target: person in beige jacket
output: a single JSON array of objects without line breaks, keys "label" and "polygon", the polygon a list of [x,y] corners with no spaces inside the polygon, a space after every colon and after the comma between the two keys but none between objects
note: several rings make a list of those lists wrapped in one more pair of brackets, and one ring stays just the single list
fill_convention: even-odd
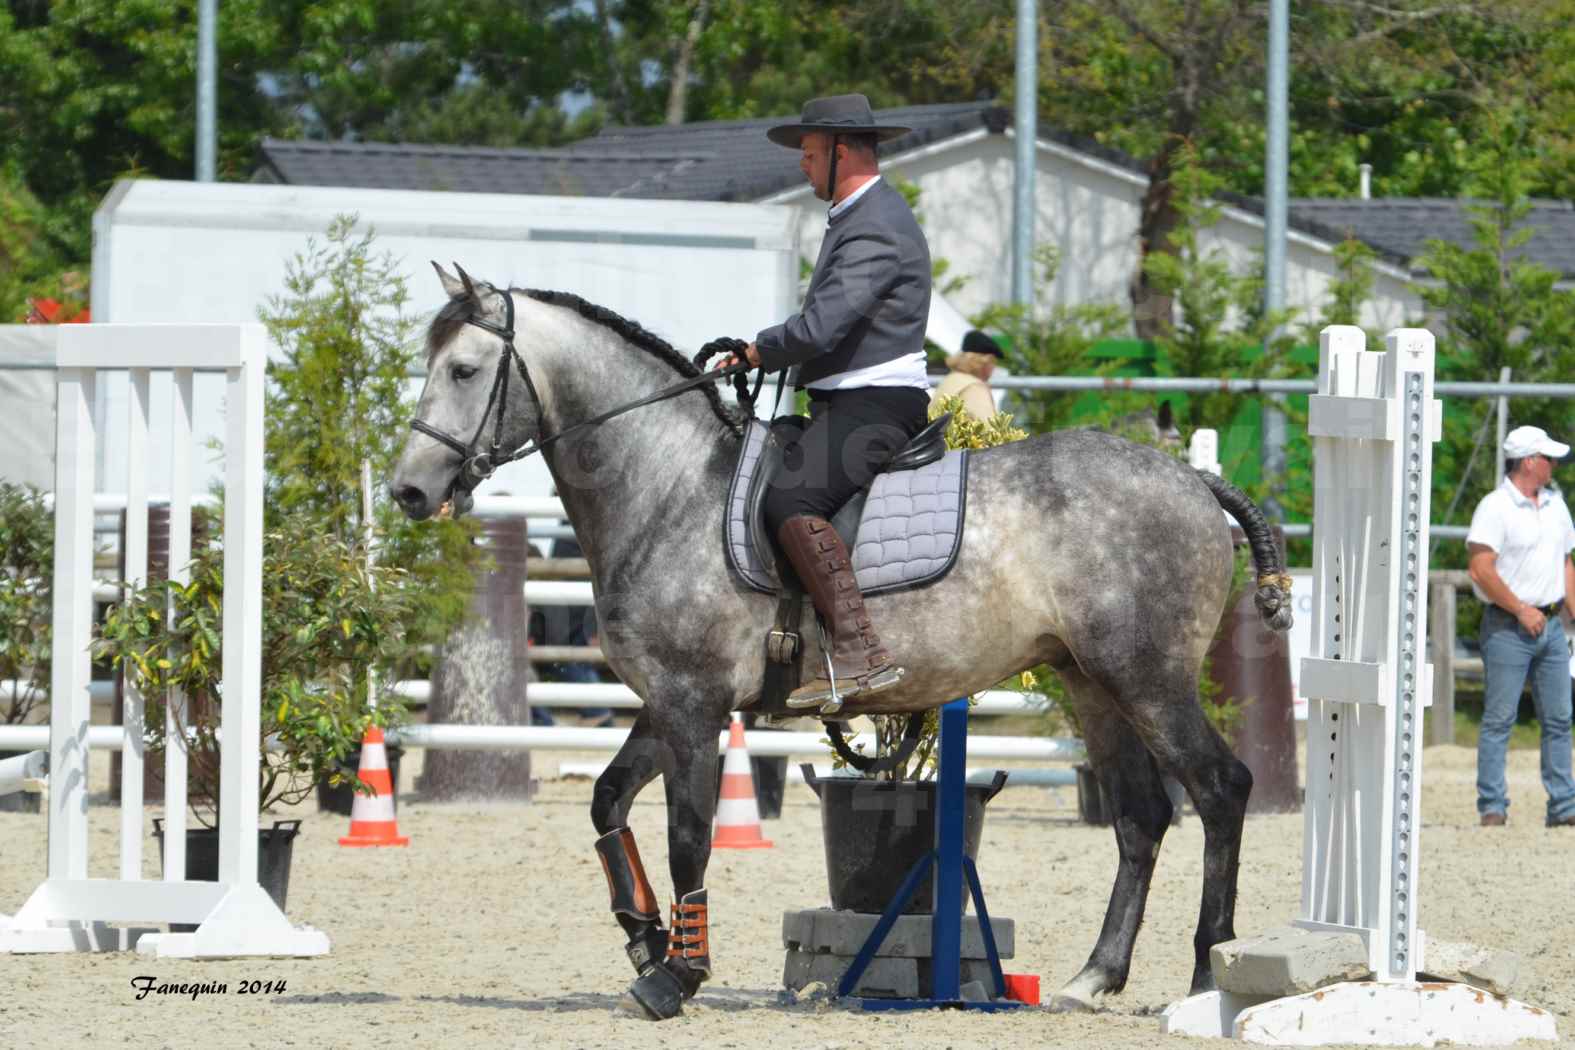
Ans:
[{"label": "person in beige jacket", "polygon": [[970,330],[964,338],[960,352],[947,358],[949,372],[931,392],[931,404],[945,397],[957,397],[962,400],[964,409],[969,415],[980,421],[987,420],[996,413],[996,405],[988,382],[1003,354],[998,344],[981,330]]}]

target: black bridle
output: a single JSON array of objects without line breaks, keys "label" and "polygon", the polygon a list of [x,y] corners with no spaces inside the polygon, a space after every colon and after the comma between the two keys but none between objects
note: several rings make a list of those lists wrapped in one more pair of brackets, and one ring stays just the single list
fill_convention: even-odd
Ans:
[{"label": "black bridle", "polygon": [[[506,453],[502,450],[501,439],[511,371],[517,371],[540,412],[543,404],[523,359],[514,346],[514,305],[511,293],[501,292],[505,308],[505,322],[499,326],[479,317],[467,317],[464,322],[499,336],[502,343],[487,406],[468,444],[418,418],[411,420],[411,428],[442,443],[462,457],[461,467],[453,485],[454,490],[471,492],[500,467],[543,451],[546,447],[576,431],[596,425],[625,412],[672,397],[710,382],[747,372],[752,367],[745,362],[709,371],[565,428],[545,438],[540,436],[541,420],[535,440]],[[480,451],[482,439],[490,419],[493,424],[492,438],[486,450]]]}]

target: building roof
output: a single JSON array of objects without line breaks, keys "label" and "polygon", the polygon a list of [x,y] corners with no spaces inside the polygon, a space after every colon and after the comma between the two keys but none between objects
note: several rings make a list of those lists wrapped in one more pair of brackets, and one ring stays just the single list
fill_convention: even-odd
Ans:
[{"label": "building roof", "polygon": [[[259,146],[260,164],[254,180],[294,184],[528,194],[607,196],[658,199],[750,201],[802,184],[797,152],[768,143],[764,129],[794,119],[789,116],[642,127],[613,127],[558,149],[502,149],[367,142],[318,142],[265,139]],[[907,107],[878,111],[880,122],[910,126],[915,131],[882,145],[882,154],[902,152],[985,125],[1000,133],[1010,122],[1006,111],[986,102]]]},{"label": "building roof", "polygon": [[[790,116],[604,129],[599,134],[555,149],[510,149],[366,142],[317,142],[264,139],[256,181],[307,185],[686,200],[755,201],[804,185],[796,152],[769,144],[764,130],[794,118]],[[1290,201],[1289,224],[1294,230],[1334,244],[1352,235],[1372,247],[1383,261],[1410,270],[1432,236],[1459,244],[1473,243],[1466,200],[1420,198],[1329,199],[1307,198]],[[914,131],[881,145],[882,155],[900,154],[981,128],[1000,135],[1011,125],[1011,113],[990,101],[903,107],[876,111],[880,123],[911,126]],[[1527,221],[1538,231],[1520,253],[1569,278],[1575,278],[1575,209],[1569,202],[1537,201]],[[1146,167],[1134,157],[1080,136],[1040,126],[1038,136],[1145,177]],[[1264,209],[1260,198],[1222,193],[1224,201],[1260,216]]]},{"label": "building roof", "polygon": [[646,180],[667,178],[708,159],[699,155],[679,155],[669,151],[574,153],[562,150],[497,149],[474,147],[367,142],[317,142],[265,138],[260,145],[261,164],[252,181],[289,184],[364,188],[580,196],[644,196],[624,191]]},{"label": "building roof", "polygon": [[[1299,226],[1313,223],[1337,234],[1337,240],[1353,236],[1383,253],[1405,260],[1409,266],[1425,251],[1427,240],[1434,239],[1461,245],[1475,244],[1470,200],[1428,198],[1330,199],[1310,198],[1290,201],[1291,221]],[[1530,241],[1512,255],[1528,258],[1565,277],[1575,277],[1575,206],[1566,201],[1536,200],[1522,225],[1535,229]]]}]

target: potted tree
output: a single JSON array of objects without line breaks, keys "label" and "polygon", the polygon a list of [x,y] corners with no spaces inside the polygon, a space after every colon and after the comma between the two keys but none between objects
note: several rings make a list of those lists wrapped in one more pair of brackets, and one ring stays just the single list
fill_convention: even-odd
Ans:
[{"label": "potted tree", "polygon": [[[874,755],[865,755],[863,745],[852,748],[856,763],[836,755],[832,764],[842,775],[818,778],[810,765],[801,767],[806,781],[820,799],[830,895],[833,909],[882,913],[896,894],[912,865],[933,848],[940,713],[931,709],[916,724],[906,715],[873,716],[876,744]],[[958,398],[943,398],[930,408],[931,419],[953,412],[946,436],[948,448],[983,449],[1027,436],[1011,425],[1011,417],[1003,412],[985,421],[966,415]],[[1003,788],[1007,775],[999,770],[991,783],[966,786],[964,847],[968,857],[977,858],[986,804]],[[927,876],[905,906],[906,913],[926,914],[932,912],[931,876]],[[863,775],[848,775],[849,766],[862,767]]]},{"label": "potted tree", "polygon": [[[0,725],[18,725],[39,722],[46,703],[51,671],[51,649],[53,516],[38,490],[9,483],[0,483]],[[0,810],[39,812],[39,795],[28,793],[0,795]],[[0,758],[14,757],[15,752],[0,752]]]},{"label": "potted tree", "polygon": [[[396,725],[405,712],[385,687],[414,669],[424,649],[464,618],[473,567],[480,559],[470,522],[446,522],[421,530],[375,499],[364,476],[385,477],[403,439],[411,408],[404,395],[420,323],[402,312],[409,295],[392,256],[373,253],[373,235],[352,216],[339,216],[287,266],[285,293],[271,300],[260,316],[281,353],[268,364],[269,395],[266,415],[260,799],[262,808],[300,801],[320,783],[369,791],[356,775],[356,757],[367,727]],[[196,546],[187,585],[158,581],[128,594],[101,631],[98,648],[138,680],[152,707],[146,720],[155,749],[165,746],[164,690],[173,685],[210,703],[192,702],[180,730],[190,754],[190,794],[199,823],[212,825],[218,812],[219,636],[223,563],[217,522],[208,542]],[[285,846],[293,837],[292,821],[265,831]],[[188,878],[211,878],[192,869],[200,850],[188,848]],[[386,692],[371,696],[374,679]]]},{"label": "potted tree", "polygon": [[[411,600],[406,574],[394,567],[367,565],[364,549],[333,536],[313,514],[285,514],[264,537],[261,728],[258,793],[260,810],[296,803],[312,792],[319,779],[344,780],[343,759],[360,743],[367,726],[397,724],[403,709],[369,694],[370,669],[391,664],[404,645],[402,622]],[[166,735],[166,698],[172,688],[192,699],[173,722],[188,754],[188,799],[199,826],[188,830],[187,878],[217,878],[217,820],[220,789],[219,735],[223,702],[221,616],[224,583],[222,549],[212,542],[194,553],[188,584],[163,579],[126,592],[124,600],[110,609],[95,649],[125,671],[147,699],[146,723],[151,759],[157,763],[171,742]],[[259,831],[259,879],[283,908],[285,904],[290,848],[301,821],[285,820]]]},{"label": "potted tree", "polygon": [[[387,477],[405,439],[412,407],[407,395],[407,377],[420,356],[421,321],[405,312],[410,293],[397,260],[374,249],[375,235],[352,215],[335,216],[321,239],[313,237],[287,267],[284,290],[260,310],[260,318],[281,354],[269,363],[270,395],[266,423],[267,505],[270,524],[281,515],[302,512],[316,515],[325,531],[350,547],[368,542],[368,527],[376,534],[377,562],[406,569],[405,586],[419,598],[407,603],[400,615],[405,645],[391,654],[385,681],[429,676],[432,656],[468,612],[475,572],[489,562],[485,549],[474,542],[480,527],[474,518],[417,524],[363,488],[363,472],[374,479]],[[360,740],[318,784],[319,806],[348,814],[351,799],[344,788],[358,780]],[[390,744],[387,757],[396,782],[401,749]]]}]

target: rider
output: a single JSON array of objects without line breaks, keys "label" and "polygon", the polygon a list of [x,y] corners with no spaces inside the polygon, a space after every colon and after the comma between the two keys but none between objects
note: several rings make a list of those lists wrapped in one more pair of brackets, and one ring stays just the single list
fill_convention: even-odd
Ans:
[{"label": "rider", "polygon": [[[800,167],[819,199],[830,202],[828,225],[802,308],[782,323],[762,330],[744,351],[721,363],[747,362],[773,371],[797,366],[796,384],[810,395],[810,422],[786,456],[793,483],[774,486],[765,498],[764,519],[825,622],[837,693],[844,698],[894,686],[901,675],[872,625],[846,548],[829,521],[927,421],[928,391],[923,345],[931,291],[931,262],[926,239],[903,195],[879,175],[876,144],[907,133],[910,128],[877,124],[864,94],[813,99],[803,107],[800,122],[772,127],[766,134],[773,143],[800,151]],[[793,692],[787,702],[793,708],[817,708],[832,697],[831,683],[822,664],[813,679]]]}]

